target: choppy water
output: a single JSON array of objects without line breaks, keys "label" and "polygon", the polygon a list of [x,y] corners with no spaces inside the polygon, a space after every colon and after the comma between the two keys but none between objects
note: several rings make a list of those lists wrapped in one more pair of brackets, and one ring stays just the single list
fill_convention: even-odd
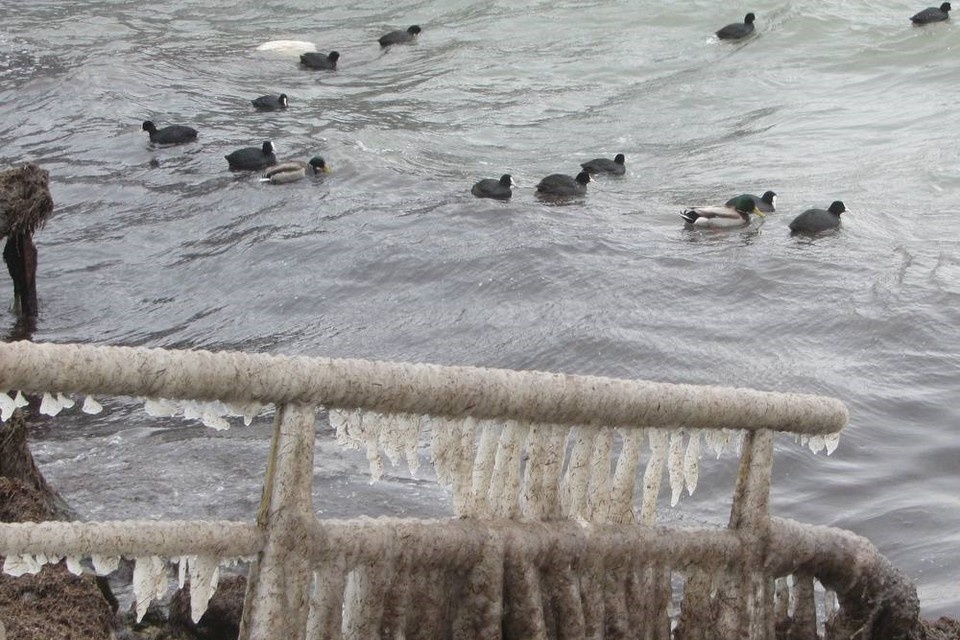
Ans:
[{"label": "choppy water", "polygon": [[[190,347],[524,368],[831,394],[847,401],[853,418],[839,449],[830,459],[779,443],[772,510],[779,515],[848,528],[867,537],[919,583],[925,616],[960,612],[960,439],[958,432],[960,260],[953,227],[960,188],[960,152],[948,134],[960,93],[960,29],[954,23],[912,28],[907,19],[925,2],[838,0],[745,3],[622,1],[360,1],[337,9],[302,0],[181,0],[149,5],[128,0],[0,2],[0,165],[37,161],[51,172],[57,215],[37,237],[40,252],[38,341]],[[257,509],[270,423],[224,433],[147,421],[142,412],[115,405],[99,419],[60,418],[37,429],[34,448],[45,473],[86,517],[250,517]],[[325,432],[317,452],[317,507],[325,514],[444,514],[449,501],[431,483],[392,479],[368,487],[362,454],[337,450]],[[325,181],[277,187],[226,171],[225,152],[273,138],[282,157],[324,156],[336,171]],[[685,232],[677,215],[681,207],[768,189],[779,193],[779,211],[760,226],[723,234]],[[537,201],[532,187],[549,172],[574,172],[579,162],[626,153],[628,175],[591,184],[587,197],[562,208]],[[306,40],[343,54],[336,73],[301,70],[293,58],[254,52],[257,43],[280,38]],[[786,224],[799,211],[839,199],[849,208],[840,233],[811,241],[789,237]],[[196,126],[201,139],[188,146],[152,150],[140,125],[144,119]],[[522,185],[509,204],[475,200],[468,193],[474,180],[506,172]],[[719,44],[710,34],[748,11],[756,12],[759,35],[744,44]],[[418,43],[381,52],[375,37],[416,22],[424,28]],[[725,506],[705,481],[690,503],[702,517],[723,522]],[[254,113],[248,99],[281,90],[291,97],[286,113]],[[705,473],[730,479],[732,459],[706,464]],[[2,278],[0,296],[13,297],[8,279]]]}]

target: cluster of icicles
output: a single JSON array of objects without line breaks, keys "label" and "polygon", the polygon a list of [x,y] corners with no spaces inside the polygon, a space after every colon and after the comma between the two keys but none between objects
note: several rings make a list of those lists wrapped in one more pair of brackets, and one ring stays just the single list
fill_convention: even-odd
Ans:
[{"label": "cluster of icicles", "polygon": [[[179,416],[187,420],[198,420],[205,426],[220,430],[230,429],[229,417],[242,417],[244,425],[249,426],[262,411],[265,405],[256,402],[246,403],[199,402],[186,400],[174,400],[147,398],[135,398],[136,401],[143,402],[145,412],[152,417],[172,417]],[[70,409],[77,405],[75,400],[66,394],[45,392],[42,397],[39,409],[40,414],[53,417],[65,409]],[[15,409],[29,405],[29,402],[19,390],[13,397],[9,392],[0,392],[0,423],[6,422]],[[103,409],[102,405],[91,396],[86,396],[81,405],[81,411],[88,414],[99,414]]]},{"label": "cluster of icicles", "polygon": [[[219,579],[220,564],[233,565],[241,559],[222,560],[212,556],[184,556],[179,559],[179,589],[184,588],[188,574],[190,579],[191,617],[197,623],[206,610],[208,602],[216,590]],[[168,588],[166,559],[156,556],[134,558],[133,586],[138,621],[143,617],[152,601],[164,597]],[[3,572],[16,577],[26,574],[34,574],[40,571],[44,564],[57,564],[64,558],[41,555],[26,555],[6,556],[3,566]],[[119,557],[92,555],[90,561],[94,574],[104,577],[118,569],[120,561]],[[75,575],[80,575],[85,571],[81,558],[67,556],[66,568]]]},{"label": "cluster of icicles", "polygon": [[[384,453],[394,466],[404,460],[415,477],[421,464],[420,445],[428,436],[437,481],[452,488],[454,514],[459,517],[547,520],[561,518],[601,523],[654,523],[664,468],[671,488],[671,505],[676,505],[684,489],[692,495],[698,481],[702,446],[707,446],[718,457],[731,449],[738,455],[744,432],[731,430],[657,429],[617,429],[605,427],[572,427],[507,420],[452,419],[408,414],[388,414],[359,410],[329,410],[329,420],[339,442],[347,447],[365,450],[373,482],[381,478],[384,468]],[[240,416],[248,426],[265,405],[139,398],[148,414],[155,417],[180,416],[216,429],[229,429],[231,416]],[[192,618],[198,622],[216,588],[221,558],[195,556],[179,558],[180,586],[190,574]],[[167,590],[166,561],[158,556],[135,558],[134,589],[139,620],[153,599],[161,598]],[[28,555],[7,556],[2,571],[15,576],[39,571],[44,563],[57,563],[61,558]],[[53,416],[77,403],[64,393],[44,393],[39,412]],[[829,456],[838,444],[839,434],[800,437],[802,443],[816,453],[824,449]],[[0,421],[6,421],[16,408],[29,404],[22,394],[0,393]],[[120,559],[93,556],[90,561],[97,575],[107,575],[117,568]],[[637,482],[645,441],[650,448],[641,482],[639,515],[634,512]],[[89,415],[101,412],[102,406],[87,395],[80,409]],[[80,558],[67,558],[67,568],[78,575],[82,570]]]},{"label": "cluster of icicles", "polygon": [[[345,446],[365,450],[373,482],[378,480],[384,471],[384,453],[394,466],[405,459],[412,476],[416,476],[420,464],[419,443],[429,432],[431,453],[438,482],[452,487],[454,512],[457,517],[524,519],[580,519],[592,522],[624,523],[637,521],[633,513],[636,481],[646,439],[650,452],[642,478],[640,521],[652,525],[665,467],[671,492],[671,507],[677,504],[684,489],[692,495],[698,483],[702,445],[706,444],[719,458],[728,449],[739,455],[744,431],[700,429],[617,429],[606,427],[568,427],[508,420],[449,419],[408,414],[384,414],[359,410],[348,411],[330,410],[329,419],[339,442]],[[839,443],[839,433],[826,436],[803,436],[801,442],[815,453],[824,450],[830,455]]]}]

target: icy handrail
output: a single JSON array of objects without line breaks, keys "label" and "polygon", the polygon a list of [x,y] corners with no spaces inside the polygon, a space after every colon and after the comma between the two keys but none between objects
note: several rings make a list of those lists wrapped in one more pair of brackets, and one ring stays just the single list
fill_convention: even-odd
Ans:
[{"label": "icy handrail", "polygon": [[306,357],[287,357],[229,352],[187,351],[105,346],[39,344],[16,342],[0,344],[0,390],[119,395],[245,403],[303,403],[341,409],[361,408],[384,413],[410,413],[436,416],[510,419],[549,424],[629,427],[775,430],[809,435],[839,432],[848,421],[848,411],[839,400],[819,396],[706,386],[661,383],[553,373]]}]

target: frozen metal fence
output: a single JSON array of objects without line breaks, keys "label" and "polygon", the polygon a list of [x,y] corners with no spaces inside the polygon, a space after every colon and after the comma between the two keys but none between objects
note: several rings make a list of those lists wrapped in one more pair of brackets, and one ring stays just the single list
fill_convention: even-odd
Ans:
[{"label": "frozen metal fence", "polygon": [[[0,345],[0,415],[4,420],[25,392],[45,394],[40,410],[53,415],[82,395],[84,412],[100,408],[92,396],[130,396],[142,399],[149,414],[190,416],[218,429],[229,425],[229,416],[254,417],[266,404],[275,406],[275,430],[257,522],[55,522],[0,525],[0,549],[6,573],[21,574],[62,558],[77,572],[87,559],[98,573],[110,573],[121,556],[135,559],[134,586],[140,611],[165,592],[167,560],[179,562],[181,584],[189,576],[193,614],[198,619],[215,589],[220,565],[238,558],[252,558],[241,631],[241,639],[306,638],[753,638],[901,638],[915,631],[919,609],[915,588],[865,539],[845,531],[770,517],[768,509],[775,431],[795,434],[815,451],[834,447],[849,416],[841,401],[816,396],[530,372],[350,360],[18,342]],[[375,479],[383,467],[383,454],[417,469],[421,444],[427,439],[438,480],[452,487],[455,517],[448,520],[392,519],[323,520],[316,518],[311,496],[316,412],[324,407],[341,443],[365,450]],[[673,502],[696,487],[702,447],[741,451],[729,525],[725,529],[668,527],[656,524],[656,504],[666,474]]]}]

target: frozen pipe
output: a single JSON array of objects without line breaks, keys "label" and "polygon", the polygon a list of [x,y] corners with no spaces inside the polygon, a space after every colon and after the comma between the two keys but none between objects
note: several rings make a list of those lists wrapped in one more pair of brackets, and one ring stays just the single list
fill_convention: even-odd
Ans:
[{"label": "frozen pipe", "polygon": [[5,555],[38,554],[69,556],[120,556],[133,557],[154,555],[169,558],[175,558],[186,555],[211,556],[226,558],[253,556],[264,546],[265,534],[252,524],[226,521],[132,521],[80,522],[0,523],[0,548]]},{"label": "frozen pipe", "polygon": [[568,425],[578,424],[626,427],[769,429],[809,434],[826,434],[840,431],[848,421],[848,411],[839,400],[825,397],[709,386],[683,385],[566,374],[352,360],[276,356],[257,354],[75,345],[38,344],[22,341],[0,344],[0,388],[28,391],[139,396],[228,402],[299,403],[343,409],[359,408],[388,413],[401,412],[451,417],[500,418]]}]

